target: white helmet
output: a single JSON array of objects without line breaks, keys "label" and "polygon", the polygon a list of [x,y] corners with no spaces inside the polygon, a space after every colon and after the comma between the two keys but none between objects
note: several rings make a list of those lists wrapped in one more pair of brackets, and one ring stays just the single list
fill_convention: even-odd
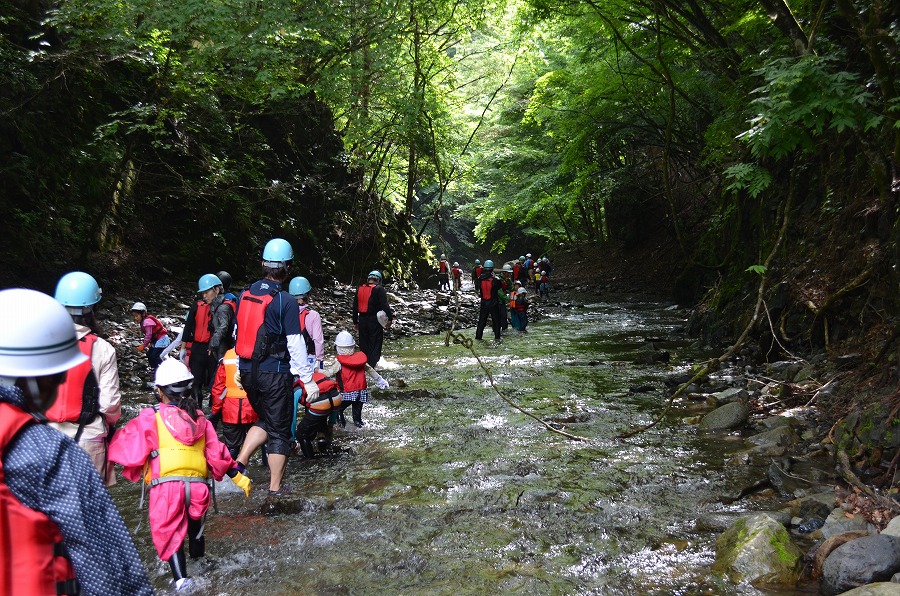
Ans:
[{"label": "white helmet", "polygon": [[459,263],[458,262],[454,262],[453,265],[453,267],[459,267]]},{"label": "white helmet", "polygon": [[440,257],[441,261],[442,260],[446,259],[446,255],[445,254],[441,254]]},{"label": "white helmet", "polygon": [[0,291],[0,376],[14,378],[46,376],[66,371],[83,362],[89,358],[78,348],[78,342],[71,316],[61,304],[48,295],[29,289],[9,289]]},{"label": "white helmet", "polygon": [[[155,386],[162,387],[170,386],[169,389],[177,394],[186,391],[190,388],[190,383],[185,383],[187,381],[192,381],[194,377],[185,364],[174,358],[168,358],[161,363],[157,368],[155,375]],[[184,383],[183,386],[173,387],[171,386]]]},{"label": "white helmet", "polygon": [[352,335],[347,331],[345,330],[337,334],[335,341],[335,345],[338,347],[351,347],[355,346],[355,341]]},{"label": "white helmet", "polygon": [[517,291],[518,294],[526,294],[527,292],[527,291],[524,287],[520,287]]},{"label": "white helmet", "polygon": [[141,302],[135,302],[131,308],[131,311],[139,311],[146,312],[147,308],[145,304]]}]

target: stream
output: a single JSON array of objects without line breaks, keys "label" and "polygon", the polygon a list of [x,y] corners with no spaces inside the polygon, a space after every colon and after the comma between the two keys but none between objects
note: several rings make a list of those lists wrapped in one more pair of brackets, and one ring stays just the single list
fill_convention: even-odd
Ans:
[{"label": "stream", "polygon": [[[207,558],[187,563],[199,594],[610,594],[772,594],[747,586],[735,586],[711,574],[716,534],[694,529],[699,514],[743,510],[747,503],[725,505],[721,497],[746,481],[744,467],[725,464],[726,454],[743,448],[739,437],[704,436],[680,420],[691,413],[674,408],[668,420],[626,441],[615,437],[653,421],[666,402],[663,380],[703,359],[679,333],[688,313],[660,302],[624,300],[551,310],[524,335],[510,330],[501,343],[475,341],[474,347],[501,392],[540,418],[563,424],[567,432],[590,440],[582,443],[553,433],[501,400],[470,350],[459,344],[444,345],[444,335],[386,339],[384,375],[393,388],[378,392],[363,411],[364,427],[335,431],[335,444],[345,451],[307,461],[292,456],[286,477],[296,494],[275,499],[266,497],[268,476],[255,455],[248,473],[256,484],[249,500],[228,481],[218,484],[218,513],[207,518]],[[172,592],[168,565],[157,560],[144,512],[136,510],[141,487],[120,479],[111,491],[130,529],[145,519],[135,539],[151,579],[160,594]],[[669,364],[640,365],[633,363],[647,342],[672,354]],[[141,405],[126,395],[125,417],[133,417]],[[653,392],[628,390],[651,385]],[[777,594],[809,594],[799,589]]]}]

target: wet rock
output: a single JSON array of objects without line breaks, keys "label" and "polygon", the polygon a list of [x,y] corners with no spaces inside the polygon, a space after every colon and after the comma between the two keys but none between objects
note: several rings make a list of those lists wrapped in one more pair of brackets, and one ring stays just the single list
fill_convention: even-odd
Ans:
[{"label": "wet rock", "polygon": [[900,569],[900,539],[885,535],[878,535],[859,538],[841,545],[828,556],[824,563],[820,585],[820,593],[826,596],[833,596],[863,585],[890,579],[892,575]]},{"label": "wet rock", "polygon": [[699,427],[704,430],[727,430],[737,428],[745,424],[749,416],[749,410],[746,405],[740,402],[734,402],[720,407],[703,417],[700,423]]},{"label": "wet rock", "polygon": [[747,441],[756,445],[769,445],[788,446],[797,443],[798,438],[792,429],[788,426],[781,426],[771,430],[748,437]]},{"label": "wet rock", "polygon": [[629,392],[634,393],[647,393],[652,392],[656,389],[651,385],[639,385],[637,386],[633,386],[629,388]]},{"label": "wet rock", "polygon": [[716,559],[712,569],[714,573],[725,575],[734,583],[748,582],[754,584],[780,584],[791,585],[795,584],[799,575],[802,554],[798,547],[792,543],[785,527],[766,514],[755,514],[740,519],[720,536],[716,542]]},{"label": "wet rock", "polygon": [[725,512],[723,513],[714,513],[704,514],[698,517],[695,521],[695,530],[699,532],[715,532],[719,533],[723,532],[733,525],[739,519],[745,516],[745,513],[735,512]]},{"label": "wet rock", "polygon": [[736,387],[732,387],[712,394],[716,401],[720,405],[729,404],[738,401],[746,401],[748,397],[748,392],[744,389]]}]

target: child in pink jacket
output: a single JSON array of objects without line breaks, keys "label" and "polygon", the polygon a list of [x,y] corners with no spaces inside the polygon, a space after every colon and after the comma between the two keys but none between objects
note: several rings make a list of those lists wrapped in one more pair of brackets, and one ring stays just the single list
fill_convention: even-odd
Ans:
[{"label": "child in pink jacket", "polygon": [[204,417],[190,391],[193,377],[185,365],[176,359],[167,359],[157,368],[155,379],[160,405],[143,410],[115,434],[109,446],[109,460],[122,465],[124,478],[134,481],[143,481],[150,485],[149,498],[149,515],[152,540],[160,558],[170,564],[176,590],[189,586],[183,543],[187,535],[191,559],[205,554],[204,519],[210,504],[209,476],[220,481],[226,473],[249,496],[250,480],[240,472],[224,444],[218,440],[214,427]]}]

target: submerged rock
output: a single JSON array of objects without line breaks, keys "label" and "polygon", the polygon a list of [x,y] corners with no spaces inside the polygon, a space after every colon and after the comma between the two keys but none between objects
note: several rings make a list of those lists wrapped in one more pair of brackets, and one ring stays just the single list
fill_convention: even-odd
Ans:
[{"label": "submerged rock", "polygon": [[799,576],[802,554],[799,548],[793,544],[787,531],[782,524],[766,514],[755,514],[740,519],[720,536],[716,542],[716,560],[712,568],[714,573],[725,575],[734,583],[749,582],[755,584],[795,584]]}]

